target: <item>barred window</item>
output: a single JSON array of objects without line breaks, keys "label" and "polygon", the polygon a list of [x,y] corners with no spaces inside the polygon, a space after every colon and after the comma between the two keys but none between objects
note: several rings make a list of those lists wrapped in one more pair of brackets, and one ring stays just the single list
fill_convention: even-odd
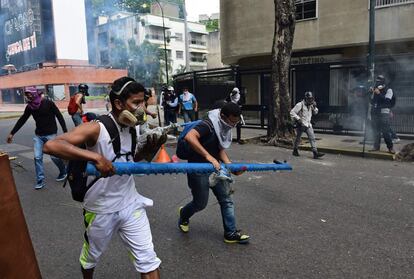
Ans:
[{"label": "barred window", "polygon": [[296,20],[301,20],[305,19],[316,18],[316,14],[317,0],[295,0],[296,10]]}]

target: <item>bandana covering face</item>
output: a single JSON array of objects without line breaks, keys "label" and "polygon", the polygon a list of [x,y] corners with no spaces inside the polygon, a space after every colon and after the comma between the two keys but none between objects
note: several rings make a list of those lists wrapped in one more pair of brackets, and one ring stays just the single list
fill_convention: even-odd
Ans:
[{"label": "bandana covering face", "polygon": [[219,140],[220,146],[223,150],[229,148],[232,140],[232,126],[228,124],[221,118],[220,113],[220,109],[214,109],[216,110],[209,111],[208,114],[208,118],[212,121],[214,129],[216,133]]},{"label": "bandana covering face", "polygon": [[28,105],[30,109],[35,110],[39,109],[42,100],[41,95],[37,90],[36,88],[32,87],[28,87],[26,88],[25,89],[25,93],[27,92],[31,94],[32,96],[32,100],[27,99],[28,103],[26,104]]},{"label": "bandana covering face", "polygon": [[190,101],[191,98],[189,92],[188,91],[184,91],[183,97],[183,101],[185,102]]}]

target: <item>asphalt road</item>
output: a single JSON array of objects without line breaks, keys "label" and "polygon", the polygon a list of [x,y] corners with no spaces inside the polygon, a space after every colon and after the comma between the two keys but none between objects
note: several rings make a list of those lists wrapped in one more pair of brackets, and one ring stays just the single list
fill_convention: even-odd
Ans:
[{"label": "asphalt road", "polygon": [[[238,227],[250,234],[251,240],[249,245],[224,244],[219,207],[213,195],[207,208],[191,219],[190,232],[184,235],[177,229],[177,208],[190,200],[190,193],[184,175],[165,175],[136,177],[137,191],[154,200],[154,206],[147,209],[151,224],[156,252],[162,261],[161,274],[163,278],[405,278],[414,278],[414,185],[413,164],[358,158],[327,154],[322,160],[312,160],[310,152],[302,152],[299,158],[292,157],[289,150],[252,144],[242,145],[233,144],[229,152],[234,161],[270,162],[274,159],[286,160],[294,166],[291,173],[246,173],[236,179],[234,196]],[[81,278],[78,259],[83,239],[82,207],[71,199],[69,190],[53,180],[59,172],[48,157],[46,161],[47,188],[38,191],[32,190],[35,181],[32,148],[34,125],[32,119],[15,135],[15,145],[5,145],[5,138],[16,120],[0,120],[0,148],[19,158],[12,163],[16,183],[43,278]],[[118,236],[115,236],[96,270],[96,278],[137,278],[136,273]],[[68,125],[72,128],[72,122],[67,118]]]}]

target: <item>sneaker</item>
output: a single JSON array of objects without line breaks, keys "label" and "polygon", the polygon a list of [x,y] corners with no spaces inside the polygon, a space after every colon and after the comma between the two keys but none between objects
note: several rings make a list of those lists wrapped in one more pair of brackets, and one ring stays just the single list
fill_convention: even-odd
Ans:
[{"label": "sneaker", "polygon": [[238,230],[228,235],[225,234],[224,237],[224,242],[226,243],[233,244],[231,243],[247,244],[249,241],[250,236],[245,234],[242,234],[240,230]]},{"label": "sneaker", "polygon": [[67,173],[63,173],[65,174],[59,174],[59,175],[56,179],[57,182],[60,182],[65,180],[67,176]]},{"label": "sneaker", "polygon": [[388,151],[389,153],[394,154],[396,153],[394,149],[393,148],[389,148]]},{"label": "sneaker", "polygon": [[323,157],[325,154],[323,153],[319,153],[321,152],[314,151],[313,154],[313,158],[316,159]]},{"label": "sneaker", "polygon": [[42,182],[37,183],[34,187],[35,190],[39,190],[45,187],[46,186],[45,182],[42,181]]},{"label": "sneaker", "polygon": [[392,139],[392,141],[395,145],[395,143],[399,143],[401,141],[400,138],[396,138]]},{"label": "sneaker", "polygon": [[183,221],[181,218],[181,211],[183,208],[184,207],[180,207],[179,210],[178,214],[179,214],[178,226],[181,232],[186,233],[190,232],[189,231],[189,221]]},{"label": "sneaker", "polygon": [[295,156],[300,156],[298,152],[298,149],[293,149],[292,155]]}]

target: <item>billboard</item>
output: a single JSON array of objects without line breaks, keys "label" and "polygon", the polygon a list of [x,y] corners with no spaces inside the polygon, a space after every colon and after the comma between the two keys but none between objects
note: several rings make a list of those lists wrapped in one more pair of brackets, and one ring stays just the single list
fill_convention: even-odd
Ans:
[{"label": "billboard", "polygon": [[51,5],[51,0],[0,0],[0,68],[7,64],[13,64],[18,69],[47,61],[54,60],[55,56],[53,20]]}]

